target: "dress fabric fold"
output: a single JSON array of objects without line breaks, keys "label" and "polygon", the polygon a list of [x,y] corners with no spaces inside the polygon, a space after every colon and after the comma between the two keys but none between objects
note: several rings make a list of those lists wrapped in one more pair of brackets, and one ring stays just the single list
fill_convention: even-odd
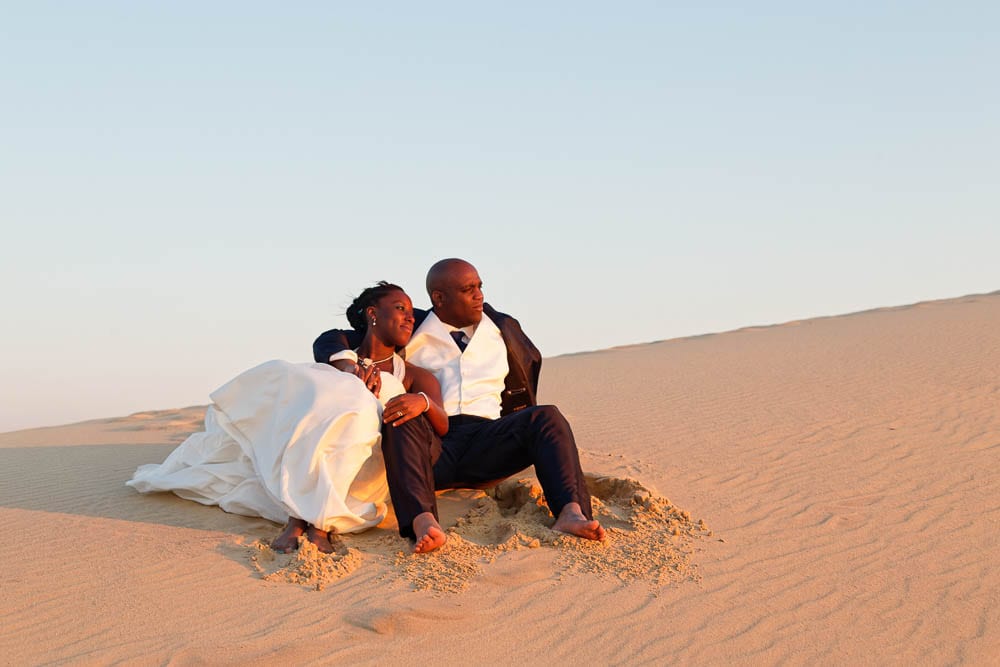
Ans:
[{"label": "dress fabric fold", "polygon": [[206,411],[205,430],[191,435],[161,463],[140,466],[128,485],[143,493],[169,491],[185,499],[219,507],[228,512],[284,523],[292,515],[320,528],[341,533],[357,532],[379,524],[386,515],[389,496],[380,445],[380,428],[384,402],[402,392],[403,361],[395,357],[393,374],[382,373],[382,389],[378,399],[356,377],[325,364],[269,361],[244,372],[210,394],[213,403]]}]

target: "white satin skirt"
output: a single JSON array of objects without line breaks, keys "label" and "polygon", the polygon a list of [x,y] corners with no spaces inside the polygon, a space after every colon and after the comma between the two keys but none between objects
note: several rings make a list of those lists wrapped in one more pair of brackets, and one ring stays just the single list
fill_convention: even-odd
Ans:
[{"label": "white satin skirt", "polygon": [[389,496],[380,446],[381,417],[384,401],[404,391],[401,382],[402,360],[398,360],[396,376],[383,372],[381,397],[377,400],[358,378],[322,363],[295,364],[275,359],[250,369],[210,394],[213,403],[206,412],[204,431],[190,435],[162,464],[141,465],[127,484],[142,493],[169,491],[181,497],[241,515],[262,517],[282,524],[292,515],[320,528],[341,533],[357,532],[379,524],[386,515]]}]

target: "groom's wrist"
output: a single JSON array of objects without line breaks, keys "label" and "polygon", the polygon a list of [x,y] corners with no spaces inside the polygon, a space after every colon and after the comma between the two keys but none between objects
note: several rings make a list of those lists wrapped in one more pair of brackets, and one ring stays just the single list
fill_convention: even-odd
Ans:
[{"label": "groom's wrist", "polygon": [[340,360],[329,364],[338,370],[341,371],[353,374],[356,374],[357,369],[360,367],[355,363],[349,360]]},{"label": "groom's wrist", "polygon": [[346,367],[351,368],[358,363],[358,356],[355,351],[348,349],[330,355],[328,362],[333,365],[342,370],[345,370],[344,366],[338,362],[349,362]]}]

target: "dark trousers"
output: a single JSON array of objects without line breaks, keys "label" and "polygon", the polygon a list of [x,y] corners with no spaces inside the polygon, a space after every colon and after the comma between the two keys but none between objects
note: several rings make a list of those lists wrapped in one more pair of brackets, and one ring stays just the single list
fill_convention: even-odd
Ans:
[{"label": "dark trousers", "polygon": [[592,508],[572,431],[567,421],[554,405],[529,407],[493,420],[467,415],[449,417],[449,432],[440,439],[424,416],[397,427],[383,425],[382,447],[391,499],[402,536],[415,538],[412,526],[413,518],[424,512],[431,512],[438,518],[435,490],[451,488],[487,488],[533,465],[551,511],[556,517],[569,502],[579,503],[585,516],[592,519]]}]

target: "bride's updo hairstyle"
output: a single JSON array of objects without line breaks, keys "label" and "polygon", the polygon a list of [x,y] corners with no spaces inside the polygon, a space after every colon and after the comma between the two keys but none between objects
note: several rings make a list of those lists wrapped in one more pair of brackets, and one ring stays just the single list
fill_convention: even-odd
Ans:
[{"label": "bride's updo hairstyle", "polygon": [[406,292],[400,287],[385,281],[379,281],[375,286],[367,288],[358,295],[346,311],[346,316],[353,329],[359,332],[366,332],[369,322],[365,314],[365,310],[370,306],[374,306],[386,295],[394,291]]}]

